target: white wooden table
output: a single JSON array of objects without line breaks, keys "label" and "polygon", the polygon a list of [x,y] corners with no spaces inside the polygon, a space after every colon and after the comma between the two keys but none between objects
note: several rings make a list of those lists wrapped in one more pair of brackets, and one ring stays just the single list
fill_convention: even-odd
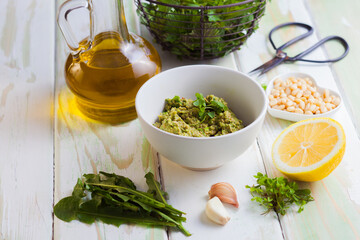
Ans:
[{"label": "white wooden table", "polygon": [[[258,81],[266,84],[276,74],[294,71],[303,71],[314,75],[321,85],[340,91],[346,104],[334,117],[345,129],[347,144],[345,155],[339,167],[328,177],[321,181],[299,185],[311,189],[315,201],[306,205],[304,212],[289,211],[284,217],[272,213],[262,216],[263,209],[255,203],[250,201],[251,197],[244,185],[255,183],[253,176],[259,171],[275,177],[280,175],[271,162],[271,145],[275,138],[290,122],[277,119],[267,116],[261,132],[257,139],[247,151],[232,162],[212,171],[196,172],[185,169],[159,156],[151,147],[145,138],[137,120],[122,125],[112,126],[84,120],[73,104],[73,96],[65,86],[63,69],[68,50],[55,23],[56,10],[62,1],[36,0],[0,0],[0,240],[27,239],[87,239],[186,239],[182,233],[159,228],[148,228],[131,225],[123,225],[118,228],[100,223],[87,225],[74,221],[68,224],[59,220],[53,215],[53,206],[62,198],[70,194],[77,178],[86,173],[102,171],[114,172],[131,178],[140,189],[146,190],[144,174],[152,170],[170,195],[169,203],[187,213],[186,228],[193,234],[190,239],[360,239],[360,144],[358,130],[360,115],[359,97],[360,83],[357,79],[360,72],[357,59],[360,54],[358,25],[360,18],[355,9],[360,10],[358,0],[350,0],[340,5],[326,0],[273,0],[268,7],[259,29],[241,50],[221,59],[204,62],[181,61],[157,47],[163,61],[163,70],[187,64],[210,64],[219,65],[247,72],[271,58],[272,52],[267,41],[267,32],[276,25],[288,21],[304,22],[316,26],[317,33],[297,45],[292,51],[305,48],[316,42],[320,35],[343,34],[350,43],[350,55],[342,61],[333,65],[283,64]],[[210,185],[220,181],[229,182],[237,189],[240,205],[239,209],[230,208],[232,219],[225,227],[215,225],[206,218],[204,210]],[[152,41],[147,30],[140,26],[131,0],[125,0],[129,29]],[[312,57],[324,57],[336,50],[332,45],[318,50]],[[288,39],[297,33],[294,29],[277,36],[279,41]]]}]

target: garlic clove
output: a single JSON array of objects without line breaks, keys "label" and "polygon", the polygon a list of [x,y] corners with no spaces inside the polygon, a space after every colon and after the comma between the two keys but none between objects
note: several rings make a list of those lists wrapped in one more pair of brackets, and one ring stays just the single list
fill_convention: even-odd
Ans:
[{"label": "garlic clove", "polygon": [[227,203],[233,205],[237,208],[239,207],[239,204],[237,199],[237,195],[235,190],[231,184],[225,182],[222,182],[212,185],[210,191],[208,192],[209,196],[209,198],[218,197],[222,202]]},{"label": "garlic clove", "polygon": [[206,205],[205,212],[209,219],[210,219],[216,223],[221,225],[225,225],[230,219],[230,215],[229,214],[226,210],[222,203],[217,196],[209,200]]}]

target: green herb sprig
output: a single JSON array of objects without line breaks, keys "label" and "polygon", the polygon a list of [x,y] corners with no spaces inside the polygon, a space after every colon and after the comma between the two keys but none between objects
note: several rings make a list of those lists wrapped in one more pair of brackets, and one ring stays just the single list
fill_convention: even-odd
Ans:
[{"label": "green herb sprig", "polygon": [[133,182],[128,178],[114,174],[103,172],[97,174],[84,174],[82,179],[78,179],[71,196],[62,199],[54,206],[54,214],[60,219],[67,222],[74,220],[78,220],[84,223],[91,224],[98,220],[108,224],[119,226],[125,223],[130,223],[151,226],[159,226],[176,227],[187,236],[191,235],[181,224],[186,221],[186,217],[181,216],[185,213],[172,207],[165,200],[167,193],[161,190],[160,185],[154,178],[154,175],[150,172],[145,175],[146,181],[149,188],[148,192],[144,192],[137,190]]},{"label": "green herb sprig", "polygon": [[257,180],[257,185],[250,186],[246,184],[246,188],[250,188],[250,192],[253,197],[251,200],[257,202],[267,210],[262,214],[267,214],[272,210],[285,216],[287,210],[291,204],[295,204],[299,206],[298,213],[302,212],[304,210],[304,206],[309,202],[314,200],[309,189],[298,189],[298,186],[296,182],[289,182],[286,178],[282,177],[269,178],[268,176],[261,173],[256,173],[258,174],[254,176]]},{"label": "green herb sprig", "polygon": [[216,100],[212,100],[209,102],[207,102],[202,93],[196,93],[195,95],[197,99],[193,103],[193,105],[199,108],[199,119],[202,121],[204,121],[207,115],[208,116],[211,118],[214,118],[216,113],[218,114],[227,110],[228,110],[227,106],[225,105],[221,102]]},{"label": "green herb sprig", "polygon": [[181,99],[180,97],[176,95],[177,96],[175,96],[171,99],[175,102],[178,102],[179,103]]},{"label": "green herb sprig", "polygon": [[267,84],[263,83],[262,82],[261,86],[264,90],[265,92],[267,88]]}]

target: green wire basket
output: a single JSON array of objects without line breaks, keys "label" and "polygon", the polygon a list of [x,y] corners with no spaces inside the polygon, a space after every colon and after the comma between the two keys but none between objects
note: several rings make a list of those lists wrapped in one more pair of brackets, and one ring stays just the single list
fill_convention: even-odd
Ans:
[{"label": "green wire basket", "polygon": [[[240,47],[258,27],[259,21],[265,12],[266,0],[247,0],[225,5],[218,5],[220,0],[201,0],[205,3],[200,6],[191,5],[187,0],[135,0],[142,24],[144,24],[158,43],[166,50],[181,57],[197,60],[211,59],[224,56],[236,50],[240,49]],[[227,2],[230,0],[221,0],[223,2]]]}]

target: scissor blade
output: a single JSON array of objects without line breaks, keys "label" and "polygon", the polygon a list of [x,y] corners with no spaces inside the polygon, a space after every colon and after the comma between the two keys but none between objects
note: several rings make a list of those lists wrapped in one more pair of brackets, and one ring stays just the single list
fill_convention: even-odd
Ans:
[{"label": "scissor blade", "polygon": [[258,76],[260,76],[265,73],[272,69],[273,68],[277,66],[285,60],[284,58],[274,57],[276,58],[274,58],[267,62],[255,69],[248,73],[251,74],[260,71],[261,71]]},{"label": "scissor blade", "polygon": [[251,74],[261,70],[265,68],[266,68],[272,64],[272,62],[278,57],[276,57],[270,60],[258,67],[249,72],[249,74]]},{"label": "scissor blade", "polygon": [[279,58],[277,57],[271,60],[271,64],[263,68],[261,72],[258,76],[260,76],[264,74],[275,67],[279,65],[286,59],[282,58]]}]

